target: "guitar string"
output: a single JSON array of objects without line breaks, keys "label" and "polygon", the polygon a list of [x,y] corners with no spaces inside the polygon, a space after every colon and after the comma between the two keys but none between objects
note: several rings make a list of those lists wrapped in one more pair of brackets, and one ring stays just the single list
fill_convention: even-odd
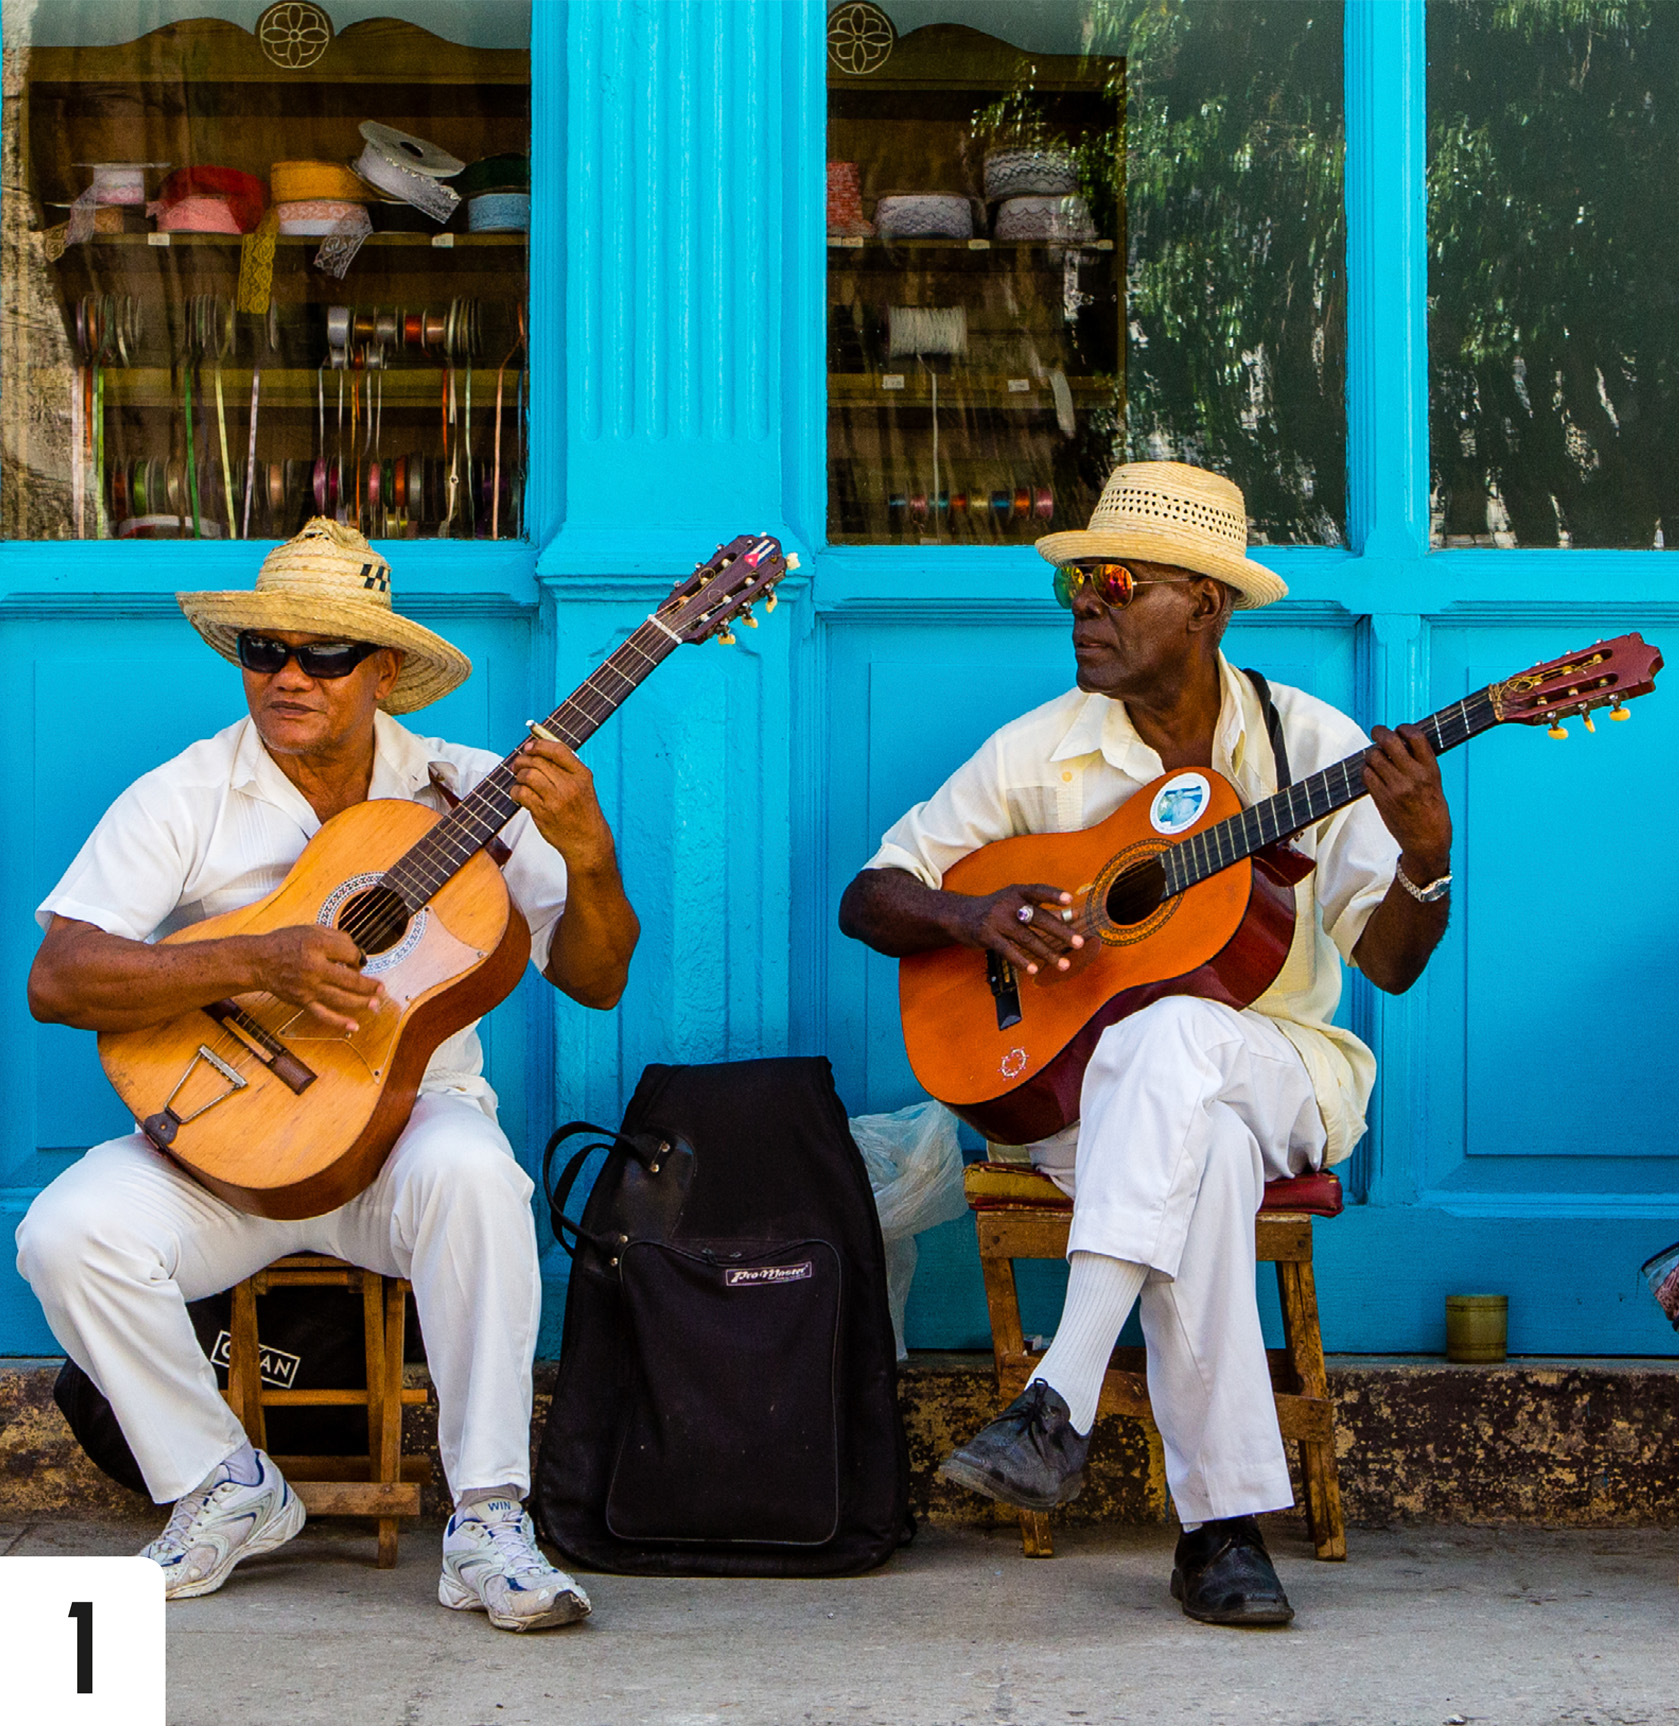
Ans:
[{"label": "guitar string", "polygon": [[[1268,845],[1297,833],[1369,793],[1353,790],[1352,768],[1364,766],[1368,752],[1359,752],[1281,789],[1277,793],[1157,853],[1167,880],[1161,904]],[[1431,744],[1437,753],[1456,747],[1496,721],[1488,688],[1480,690],[1423,719],[1418,727],[1433,730]],[[1090,894],[1075,911],[1073,927],[1088,938],[1108,923],[1105,900]],[[1266,816],[1274,819],[1285,812],[1288,826],[1266,834]],[[1454,709],[1463,735],[1454,737],[1447,729]],[[1306,817],[1301,820],[1294,804],[1296,792],[1305,798]],[[1342,779],[1339,794],[1334,788],[1332,775]],[[1326,800],[1323,809],[1316,808],[1319,794]],[[1115,860],[1111,858],[1100,873],[1105,874]],[[1232,854],[1223,856],[1227,842]],[[1182,860],[1188,868],[1175,867]]]},{"label": "guitar string", "polygon": [[[492,798],[510,806],[515,752],[504,759],[423,838],[386,871],[379,884],[396,897],[400,911],[372,888],[340,927],[366,952],[373,941],[383,941],[382,951],[398,938],[412,915],[517,813],[516,805],[503,813],[492,805]],[[650,672],[677,646],[643,622],[550,716],[549,723],[573,749],[580,747],[642,681],[613,662],[628,648],[645,660]],[[626,685],[623,695],[614,698],[592,680],[608,669]],[[559,719],[568,706],[577,709],[590,729],[580,733]],[[409,909],[403,887],[411,883],[425,891],[420,903]],[[664,653],[648,651],[663,641]],[[638,638],[645,635],[653,638],[646,646]]]}]

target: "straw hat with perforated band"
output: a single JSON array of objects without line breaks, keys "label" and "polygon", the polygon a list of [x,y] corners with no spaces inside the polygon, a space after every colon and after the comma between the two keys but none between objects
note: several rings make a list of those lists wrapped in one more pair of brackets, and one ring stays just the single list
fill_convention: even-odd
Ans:
[{"label": "straw hat with perforated band", "polygon": [[462,684],[472,672],[469,658],[445,639],[392,610],[389,564],[358,531],[318,516],[264,559],[254,590],[210,591],[176,594],[181,610],[206,642],[227,660],[238,663],[237,636],[243,631],[288,631],[375,644],[402,650],[404,658],[397,680],[381,706],[392,714],[406,713],[433,703]]},{"label": "straw hat with perforated band", "polygon": [[1219,579],[1237,590],[1236,609],[1256,608],[1286,597],[1287,586],[1275,573],[1245,555],[1248,539],[1244,497],[1237,485],[1209,471],[1178,462],[1134,462],[1114,469],[1085,529],[1059,532],[1038,539],[1037,550],[1057,567],[1086,559],[1136,559],[1167,564]]}]

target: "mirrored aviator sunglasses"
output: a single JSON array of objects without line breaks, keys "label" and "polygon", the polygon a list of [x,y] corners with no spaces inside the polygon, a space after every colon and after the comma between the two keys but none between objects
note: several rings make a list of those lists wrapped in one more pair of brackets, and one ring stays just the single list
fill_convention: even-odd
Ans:
[{"label": "mirrored aviator sunglasses", "polygon": [[1129,566],[1120,562],[1091,560],[1059,566],[1054,570],[1054,591],[1060,606],[1070,610],[1080,589],[1088,583],[1098,599],[1111,608],[1122,609],[1133,599],[1138,582]]},{"label": "mirrored aviator sunglasses", "polygon": [[237,637],[238,660],[243,668],[261,675],[277,675],[294,656],[304,676],[317,680],[333,680],[347,676],[368,657],[378,650],[378,644],[352,641],[311,643],[294,647],[278,639],[243,630]]}]

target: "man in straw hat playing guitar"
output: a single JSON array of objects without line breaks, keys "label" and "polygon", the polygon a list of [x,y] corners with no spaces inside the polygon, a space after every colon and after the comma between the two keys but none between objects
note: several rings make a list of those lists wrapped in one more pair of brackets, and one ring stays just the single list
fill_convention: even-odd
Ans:
[{"label": "man in straw hat playing guitar", "polygon": [[[175,1504],[164,1532],[145,1551],[163,1567],[171,1599],[213,1592],[241,1560],[275,1549],[301,1529],[304,1511],[269,1458],[254,1449],[218,1390],[185,1308],[292,1252],[322,1252],[413,1283],[439,1406],[439,1444],[456,1507],[445,1534],[440,1601],[518,1631],[574,1621],[591,1610],[584,1590],[540,1555],[524,1505],[540,1285],[529,1180],[501,1131],[471,1026],[435,1050],[409,1122],[370,1188],[326,1216],[282,1222],[234,1210],[136,1133],[95,1147],[40,1194],[18,1229],[19,1262],[60,1342],[107,1396],[156,1502]],[[277,886],[321,823],[368,798],[410,798],[440,811],[498,764],[494,754],[412,734],[392,717],[433,703],[466,681],[472,666],[458,648],[392,610],[388,563],[355,531],[320,518],[266,557],[254,591],[181,594],[181,609],[213,649],[242,666],[249,716],[145,775],[112,806],[37,914],[46,930],[28,985],[36,1018],[98,1031],[134,1030],[242,992],[265,989],[337,1031],[352,1032],[379,990],[349,934],[321,925],[163,946],[153,936],[253,902]],[[589,772],[563,743],[532,738],[520,757],[503,879],[530,928],[533,963],[553,985],[588,1007],[611,1009],[621,997],[638,932]]]},{"label": "man in straw hat playing guitar", "polygon": [[[1303,691],[1276,686],[1273,699],[1292,780],[1367,748],[1368,795],[1295,838],[1316,868],[1297,888],[1296,935],[1280,976],[1248,1011],[1183,995],[1159,1000],[1104,1030],[1084,1074],[1079,1123],[1031,1149],[1034,1162],[1074,1196],[1068,1289],[1059,1329],[1023,1396],[943,1464],[947,1477],[1008,1504],[1044,1511],[1077,1495],[1108,1358],[1133,1305],[1140,1302],[1154,1416],[1162,1434],[1168,1481],[1182,1524],[1171,1587],[1188,1615],[1217,1624],[1280,1625],[1293,1616],[1254,1517],[1293,1504],[1256,1305],[1254,1219],[1267,1181],[1345,1159],[1362,1135],[1375,1066],[1370,1050],[1332,1020],[1345,958],[1386,991],[1404,992],[1418,977],[1446,927],[1451,825],[1435,758],[1418,728],[1376,729],[1374,747],[1351,720]],[[1219,645],[1232,611],[1270,604],[1287,592],[1278,576],[1248,557],[1244,498],[1233,483],[1186,464],[1145,461],[1115,470],[1085,531],[1060,532],[1037,541],[1071,617],[1078,687],[1001,729],[927,801],[900,819],[843,897],[841,928],[895,957],[957,944],[990,952],[1025,972],[1068,967],[1082,940],[1061,917],[1075,882],[1026,882],[980,898],[941,890],[946,870],[980,847],[1011,836],[1091,828],[1161,774],[1210,764],[1251,804],[1279,789],[1263,686],[1231,667]]]}]

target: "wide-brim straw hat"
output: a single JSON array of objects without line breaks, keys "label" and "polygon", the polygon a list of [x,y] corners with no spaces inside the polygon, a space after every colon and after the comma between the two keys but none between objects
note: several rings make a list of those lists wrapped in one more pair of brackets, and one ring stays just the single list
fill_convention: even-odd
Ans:
[{"label": "wide-brim straw hat", "polygon": [[390,591],[390,565],[358,531],[318,516],[264,559],[254,590],[205,591],[176,594],[178,605],[203,639],[223,657],[237,664],[237,635],[247,630],[307,633],[401,649],[405,657],[398,678],[381,706],[392,714],[408,713],[436,701],[461,685],[471,674],[470,658],[440,636],[394,611]]},{"label": "wide-brim straw hat", "polygon": [[1273,571],[1246,556],[1248,533],[1244,497],[1236,484],[1205,469],[1177,462],[1152,461],[1123,464],[1112,472],[1085,530],[1062,531],[1038,539],[1037,551],[1058,567],[1080,559],[1128,557],[1168,564],[1219,579],[1237,590],[1236,609],[1258,608],[1287,596],[1287,586]]}]

